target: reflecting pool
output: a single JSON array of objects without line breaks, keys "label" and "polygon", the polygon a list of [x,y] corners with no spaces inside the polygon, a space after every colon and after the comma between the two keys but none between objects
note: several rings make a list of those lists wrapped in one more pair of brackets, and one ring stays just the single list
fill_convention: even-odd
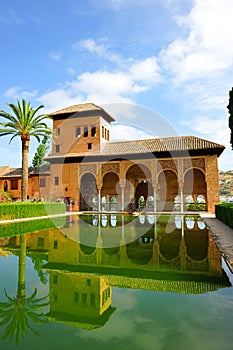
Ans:
[{"label": "reflecting pool", "polygon": [[0,350],[71,349],[75,348],[91,350],[120,349],[182,350],[233,349],[232,315],[233,301],[232,275],[225,264],[204,222],[197,216],[162,215],[162,216],[140,214],[136,216],[109,214],[95,214],[63,217],[0,225]]}]

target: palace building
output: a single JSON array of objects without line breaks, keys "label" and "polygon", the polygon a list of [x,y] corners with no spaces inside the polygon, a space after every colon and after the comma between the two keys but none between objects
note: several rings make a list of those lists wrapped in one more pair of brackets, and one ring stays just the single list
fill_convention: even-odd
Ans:
[{"label": "palace building", "polygon": [[[63,200],[72,206],[72,211],[128,211],[143,210],[149,212],[199,210],[205,210],[213,214],[215,204],[219,202],[218,159],[225,147],[217,143],[193,136],[183,136],[164,138],[155,138],[140,140],[117,142],[110,142],[111,124],[116,120],[102,108],[92,103],[86,103],[69,107],[49,114],[53,120],[53,129],[55,134],[51,153],[46,159],[50,166],[44,166],[39,170],[29,169],[29,180],[28,199]],[[0,167],[0,190],[10,191],[13,199],[20,199],[21,183],[21,169],[15,169],[8,167]]]},{"label": "palace building", "polygon": [[[213,213],[215,204],[219,202],[218,163],[218,158],[223,151],[225,147],[216,143],[193,136],[182,136],[166,138],[156,138],[132,141],[110,142],[111,124],[116,120],[102,108],[91,103],[86,103],[69,107],[49,114],[53,120],[53,129],[56,134],[52,148],[52,152],[46,159],[50,164],[50,180],[49,189],[44,187],[44,197],[49,194],[50,199],[63,199],[73,204],[74,210],[83,211],[125,211],[144,210],[156,212],[177,210],[183,211],[192,206],[193,211],[204,207],[208,212]],[[46,178],[42,171],[40,182]]]}]

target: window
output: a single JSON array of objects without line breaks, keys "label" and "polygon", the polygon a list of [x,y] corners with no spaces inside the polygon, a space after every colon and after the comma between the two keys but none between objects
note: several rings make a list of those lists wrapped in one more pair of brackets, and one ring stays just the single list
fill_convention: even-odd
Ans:
[{"label": "window", "polygon": [[57,136],[61,135],[60,134],[60,128],[57,128],[56,131]]},{"label": "window", "polygon": [[78,127],[76,129],[76,136],[78,139],[81,135],[81,129],[82,128]]},{"label": "window", "polygon": [[88,150],[92,149],[92,143],[88,143]]},{"label": "window", "polygon": [[6,181],[4,181],[4,192],[7,192],[8,190],[8,182]]},{"label": "window", "polygon": [[109,130],[107,130],[107,139],[109,142]]},{"label": "window", "polygon": [[90,297],[91,305],[95,306],[96,303],[95,298],[95,294],[91,293]]},{"label": "window", "polygon": [[84,137],[88,137],[88,127],[84,127]]},{"label": "window", "polygon": [[53,246],[54,249],[58,249],[58,242],[59,241],[55,240]]},{"label": "window", "polygon": [[92,137],[96,137],[96,128],[94,125],[91,129],[91,135]]},{"label": "window", "polygon": [[105,134],[105,129],[102,125],[102,138],[104,138]]},{"label": "window", "polygon": [[54,177],[54,183],[55,185],[59,185],[59,177]]},{"label": "window", "polygon": [[77,303],[79,302],[79,292],[74,292],[74,302]]},{"label": "window", "polygon": [[11,180],[11,190],[18,190],[18,180]]},{"label": "window", "polygon": [[87,295],[88,294],[84,293],[82,295],[82,301],[85,305],[87,302]]},{"label": "window", "polygon": [[86,282],[87,286],[91,286],[91,279],[87,279]]},{"label": "window", "polygon": [[53,284],[57,284],[58,282],[58,275],[54,275],[53,278]]},{"label": "window", "polygon": [[56,153],[59,153],[60,151],[60,145],[55,145],[55,149]]},{"label": "window", "polygon": [[40,178],[39,183],[39,187],[46,187],[46,179],[44,178]]},{"label": "window", "polygon": [[37,241],[38,248],[44,248],[44,238],[42,237],[38,237],[38,243]]}]

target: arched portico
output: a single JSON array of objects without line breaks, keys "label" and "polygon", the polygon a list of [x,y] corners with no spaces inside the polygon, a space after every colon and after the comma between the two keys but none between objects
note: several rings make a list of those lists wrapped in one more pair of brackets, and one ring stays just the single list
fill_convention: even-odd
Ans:
[{"label": "arched portico", "polygon": [[143,164],[134,164],[127,169],[126,175],[125,196],[125,200],[128,207],[132,207],[137,210],[140,206],[140,200],[142,197],[146,207],[148,197],[153,196],[154,192],[151,182],[152,175],[148,167]]},{"label": "arched portico", "polygon": [[104,175],[102,182],[104,182],[103,183],[101,191],[101,196],[103,200],[104,196],[106,200],[106,210],[115,210],[120,209],[120,202],[121,194],[120,196],[121,191],[119,183],[119,178],[117,174],[113,172],[109,172]]},{"label": "arched portico", "polygon": [[168,211],[172,211],[174,207],[174,205],[175,199],[179,192],[178,191],[179,186],[178,185],[178,181],[176,172],[172,170],[167,170],[165,169],[159,173],[158,180],[158,208],[161,212],[163,210]]},{"label": "arched portico", "polygon": [[207,190],[205,174],[202,170],[195,168],[194,169],[190,169],[185,172],[184,177],[184,195],[186,207],[186,209],[198,210],[202,207],[198,205],[203,203],[202,210],[205,209],[205,205],[207,198]]},{"label": "arched portico", "polygon": [[81,180],[80,189],[80,210],[84,211],[88,211],[97,210],[97,202],[98,194],[96,186],[96,180],[95,176],[91,173],[86,173],[82,176]]}]

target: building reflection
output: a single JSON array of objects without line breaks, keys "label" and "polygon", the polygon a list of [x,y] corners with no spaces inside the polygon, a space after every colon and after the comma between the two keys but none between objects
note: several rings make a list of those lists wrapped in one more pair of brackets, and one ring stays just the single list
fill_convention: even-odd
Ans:
[{"label": "building reflection", "polygon": [[[230,286],[228,278],[222,268],[222,257],[204,223],[198,217],[186,216],[173,216],[171,220],[164,216],[160,217],[153,215],[140,215],[136,218],[104,214],[100,215],[70,216],[61,228],[52,228],[37,232],[27,234],[27,255],[40,254],[47,257],[42,269],[49,273],[50,299],[50,311],[47,316],[53,321],[66,323],[76,327],[90,329],[103,326],[111,316],[115,309],[112,305],[112,287],[129,288],[157,291],[184,293],[203,293]],[[19,243],[19,235],[7,239],[4,250],[9,252],[10,248],[16,248]]]}]

